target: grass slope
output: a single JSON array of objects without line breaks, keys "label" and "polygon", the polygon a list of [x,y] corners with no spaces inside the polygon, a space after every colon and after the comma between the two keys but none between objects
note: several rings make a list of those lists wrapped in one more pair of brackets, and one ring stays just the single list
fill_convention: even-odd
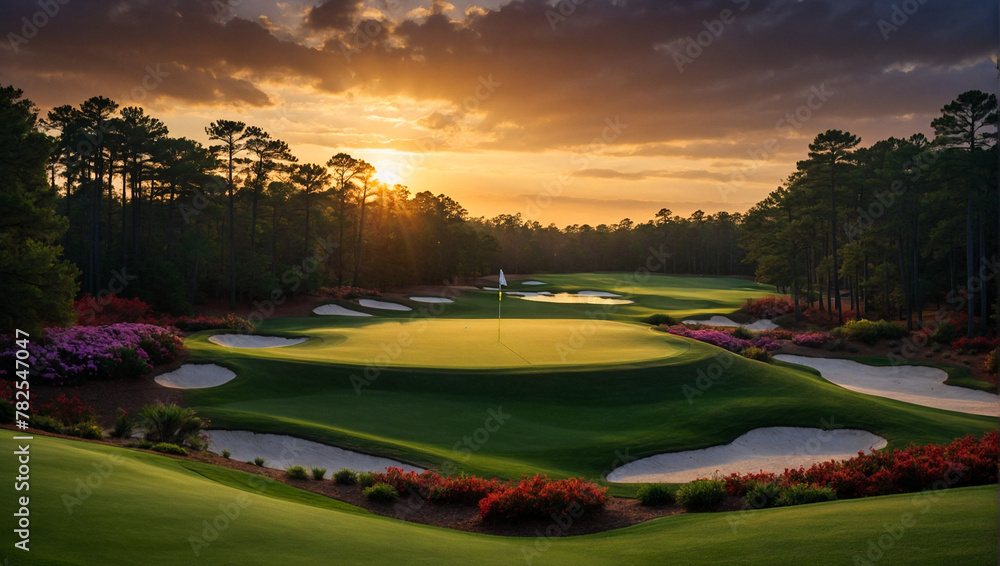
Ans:
[{"label": "grass slope", "polygon": [[[214,349],[212,359],[233,369],[240,377],[221,387],[186,392],[186,401],[218,427],[287,434],[441,469],[445,466],[483,475],[509,477],[538,472],[561,476],[601,477],[629,458],[727,443],[751,429],[766,426],[840,427],[865,429],[886,437],[892,445],[947,441],[971,432],[977,434],[996,427],[995,419],[957,414],[854,393],[827,382],[816,374],[747,360],[705,344],[675,337],[689,347],[664,366],[558,370],[525,368],[518,372],[494,372],[382,369],[375,366],[346,367],[319,362],[271,359],[260,351]],[[487,421],[492,411],[509,415],[500,426]],[[192,350],[204,357],[206,351],[193,345]],[[466,355],[473,359],[480,354],[474,350]]]},{"label": "grass slope", "polygon": [[[120,564],[168,565],[185,564],[469,564],[707,564],[848,564],[862,557],[881,541],[885,549],[878,564],[996,564],[996,486],[849,501],[747,513],[694,514],[663,518],[630,528],[593,535],[557,539],[492,537],[406,523],[373,515],[353,507],[240,472],[155,455],[54,438],[36,437],[31,443],[31,553],[14,549],[11,529],[5,531],[0,557],[18,566]],[[15,458],[0,458],[0,475],[14,477]],[[4,454],[14,449],[11,431],[0,432]],[[5,508],[13,507],[13,483],[3,486]],[[898,536],[886,535],[886,525]]]}]

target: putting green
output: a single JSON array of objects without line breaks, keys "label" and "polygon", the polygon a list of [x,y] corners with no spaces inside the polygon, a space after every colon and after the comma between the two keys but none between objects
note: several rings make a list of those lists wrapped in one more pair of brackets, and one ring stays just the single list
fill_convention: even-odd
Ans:
[{"label": "putting green", "polygon": [[[432,319],[374,320],[361,323],[318,326],[300,332],[311,339],[305,343],[282,348],[245,350],[248,355],[273,359],[319,362],[342,365],[457,370],[506,370],[528,368],[637,365],[655,363],[662,366],[680,358],[691,348],[690,343],[642,325],[602,320],[546,319],[507,319],[498,324],[496,319]],[[206,342],[204,335],[191,340],[199,353],[211,356],[223,348]]]}]

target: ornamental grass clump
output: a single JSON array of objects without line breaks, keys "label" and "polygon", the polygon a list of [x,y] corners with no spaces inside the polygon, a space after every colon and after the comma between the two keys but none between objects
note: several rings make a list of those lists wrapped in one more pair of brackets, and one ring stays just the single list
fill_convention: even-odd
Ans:
[{"label": "ornamental grass clump", "polygon": [[201,430],[207,423],[197,415],[193,409],[186,407],[182,407],[172,403],[168,405],[159,403],[144,406],[139,415],[142,425],[145,430],[145,439],[154,443],[163,442],[200,448],[204,442],[200,437]]}]

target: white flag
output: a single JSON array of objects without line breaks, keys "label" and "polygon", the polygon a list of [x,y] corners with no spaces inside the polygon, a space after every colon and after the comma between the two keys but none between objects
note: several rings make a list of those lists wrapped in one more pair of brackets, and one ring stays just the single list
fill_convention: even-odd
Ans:
[{"label": "white flag", "polygon": [[501,268],[499,278],[499,285],[500,287],[508,285],[503,272]]}]

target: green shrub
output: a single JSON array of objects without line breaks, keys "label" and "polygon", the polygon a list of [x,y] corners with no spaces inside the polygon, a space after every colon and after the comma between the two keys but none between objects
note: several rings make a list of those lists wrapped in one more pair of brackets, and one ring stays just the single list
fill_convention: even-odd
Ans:
[{"label": "green shrub", "polygon": [[941,352],[942,348],[942,346],[941,345],[936,343],[937,344],[932,345],[931,350],[932,352],[936,353]]},{"label": "green shrub", "polygon": [[317,467],[313,467],[311,470],[312,477],[314,480],[321,481],[323,480],[327,470],[326,468]]},{"label": "green shrub", "polygon": [[251,463],[259,467],[263,467],[266,462],[266,459],[262,457],[258,456],[254,458],[254,459]]},{"label": "green shrub", "polygon": [[303,466],[299,465],[294,465],[286,469],[286,473],[289,478],[305,480],[309,478],[308,471]]},{"label": "green shrub", "polygon": [[221,456],[225,459],[230,459],[231,455],[231,452],[227,449],[223,449],[221,452]]},{"label": "green shrub", "polygon": [[872,345],[883,339],[894,340],[902,338],[907,335],[907,330],[902,326],[885,320],[874,321],[864,320],[849,321],[839,328],[841,334],[844,338],[856,340]]},{"label": "green shrub", "polygon": [[739,355],[749,359],[766,363],[772,363],[773,359],[770,353],[766,350],[753,346],[741,350]]},{"label": "green shrub", "polygon": [[344,468],[334,473],[333,478],[334,482],[340,485],[355,485],[358,481],[358,474],[353,470]]},{"label": "green shrub", "polygon": [[112,434],[116,438],[129,438],[133,433],[136,423],[134,418],[123,409],[119,408],[117,414]]},{"label": "green shrub", "polygon": [[145,449],[152,449],[153,443],[146,440],[136,440],[126,444],[126,446],[134,448]]},{"label": "green shrub", "polygon": [[679,487],[676,493],[676,501],[689,511],[710,511],[716,509],[724,500],[727,492],[723,481],[714,479],[699,479],[685,484]]},{"label": "green shrub", "polygon": [[57,433],[62,433],[63,425],[60,421],[52,417],[41,415],[32,415],[30,418],[31,427],[43,431]]},{"label": "green shrub", "polygon": [[986,355],[983,365],[984,372],[994,376],[998,374],[998,352],[1000,350],[994,349]]},{"label": "green shrub", "polygon": [[678,323],[675,319],[666,313],[656,313],[642,320],[642,322],[655,326],[665,325],[670,326]]},{"label": "green shrub", "polygon": [[856,353],[860,352],[860,348],[857,346],[853,344],[849,344],[848,346],[847,344],[847,351],[851,353]]},{"label": "green shrub", "polygon": [[641,504],[645,506],[660,506],[673,504],[675,501],[674,493],[665,484],[657,483],[643,485],[637,492],[637,496]]},{"label": "green shrub", "polygon": [[93,422],[80,422],[66,428],[64,432],[68,435],[91,440],[99,440],[103,439],[103,430],[100,426]]},{"label": "green shrub", "polygon": [[783,489],[774,504],[778,507],[831,501],[837,499],[835,491],[831,488],[804,484],[794,484]]},{"label": "green shrub", "polygon": [[154,443],[163,442],[181,445],[187,444],[196,447],[202,443],[199,435],[202,429],[207,423],[197,416],[192,408],[179,406],[175,404],[165,405],[161,403],[147,405],[140,411],[140,418],[146,431],[145,438]]},{"label": "green shrub", "polygon": [[740,326],[733,331],[733,336],[740,339],[747,340],[751,340],[754,334],[743,326]]},{"label": "green shrub", "polygon": [[957,338],[957,333],[953,324],[949,321],[942,321],[933,331],[930,337],[932,341],[938,344],[949,344]]},{"label": "green shrub", "polygon": [[747,492],[745,498],[747,507],[753,509],[762,509],[774,506],[781,492],[781,488],[778,484],[771,482],[755,482],[747,487]]},{"label": "green shrub", "polygon": [[357,483],[361,488],[365,488],[372,487],[374,483],[375,474],[368,472],[359,472],[357,475]]},{"label": "green shrub", "polygon": [[182,456],[187,456],[188,454],[186,449],[173,443],[160,442],[153,444],[150,448],[151,450],[167,454]]},{"label": "green shrub", "polygon": [[14,405],[10,402],[6,400],[0,399],[0,424],[6,424],[13,423],[16,418],[16,411]]},{"label": "green shrub", "polygon": [[399,499],[399,492],[393,487],[384,483],[376,483],[370,487],[363,489],[362,494],[371,501],[375,503],[386,504],[394,502]]},{"label": "green shrub", "polygon": [[147,374],[152,370],[152,366],[144,359],[140,356],[136,348],[128,347],[119,347],[113,351],[113,361],[101,365],[103,370],[102,375],[113,380],[137,379]]}]

